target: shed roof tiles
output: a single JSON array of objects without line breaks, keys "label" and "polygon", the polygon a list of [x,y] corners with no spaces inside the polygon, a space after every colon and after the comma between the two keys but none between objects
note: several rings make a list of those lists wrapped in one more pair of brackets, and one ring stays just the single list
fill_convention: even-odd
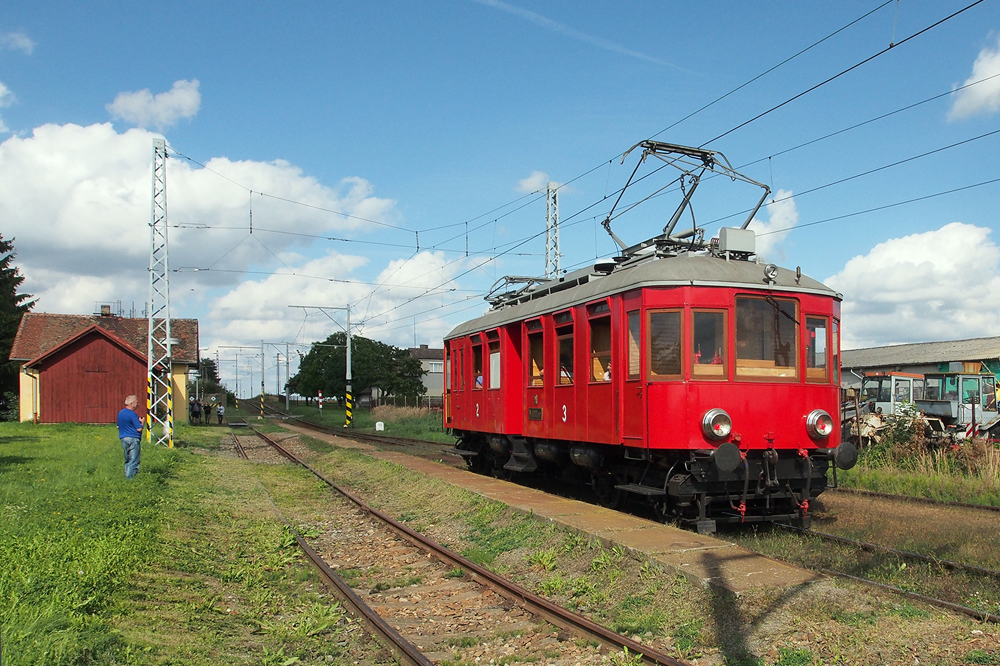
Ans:
[{"label": "shed roof tiles", "polygon": [[[11,349],[10,360],[23,362],[38,358],[95,325],[111,333],[131,346],[145,357],[147,349],[148,323],[146,319],[139,319],[92,315],[73,315],[42,313],[26,313],[22,319]],[[180,341],[172,346],[173,362],[178,363],[198,364],[198,319],[171,319],[171,337]]]}]

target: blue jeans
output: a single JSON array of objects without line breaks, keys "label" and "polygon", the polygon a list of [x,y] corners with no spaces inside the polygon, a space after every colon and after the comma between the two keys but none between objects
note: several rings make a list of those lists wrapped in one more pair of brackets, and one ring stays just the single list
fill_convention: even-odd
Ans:
[{"label": "blue jeans", "polygon": [[124,454],[124,465],[125,477],[129,479],[133,478],[139,470],[140,462],[140,439],[132,437],[125,437],[120,439]]}]

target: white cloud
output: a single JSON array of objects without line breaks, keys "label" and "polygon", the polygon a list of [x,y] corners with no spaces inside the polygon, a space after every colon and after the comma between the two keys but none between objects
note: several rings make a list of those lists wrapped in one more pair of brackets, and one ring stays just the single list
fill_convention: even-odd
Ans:
[{"label": "white cloud", "polygon": [[843,335],[845,349],[897,343],[945,340],[997,335],[1000,325],[1000,249],[990,237],[990,229],[954,221],[937,230],[889,240],[875,246],[868,254],[852,258],[839,273],[827,279],[826,284],[844,294]]},{"label": "white cloud", "polygon": [[[991,114],[1000,110],[1000,76],[965,89],[957,93],[948,116],[948,120],[958,120],[980,114]],[[972,75],[962,84],[965,85],[1000,74],[1000,35],[994,48],[987,47],[981,50],[973,66]]]},{"label": "white cloud", "polygon": [[535,170],[527,177],[519,181],[516,191],[526,193],[531,193],[545,190],[550,179],[547,173]]},{"label": "white cloud", "polygon": [[[415,324],[419,341],[438,340],[452,327],[436,310],[465,296],[457,296],[448,285],[441,286],[467,265],[467,261],[449,262],[442,253],[424,251],[409,259],[392,261],[381,271],[372,284],[363,282],[356,274],[369,261],[363,257],[343,255],[332,251],[321,257],[291,266],[298,274],[327,278],[307,280],[283,275],[271,275],[259,280],[245,281],[212,303],[203,326],[211,329],[216,339],[233,341],[290,339],[305,343],[323,339],[341,328],[318,310],[305,311],[288,305],[317,305],[340,306],[353,302],[352,317],[353,331],[368,337],[404,347],[412,345]],[[329,314],[342,324],[346,321],[345,313],[331,310]]]},{"label": "white cloud", "polygon": [[0,33],[0,48],[19,51],[31,56],[36,43],[27,36],[23,33],[17,32]]},{"label": "white cloud", "polygon": [[799,217],[796,205],[791,191],[781,189],[776,192],[772,202],[765,205],[762,209],[767,211],[769,218],[767,222],[762,221],[755,217],[748,228],[754,230],[757,236],[756,241],[757,254],[764,258],[780,261],[784,257],[784,253],[780,246],[787,236],[786,232],[797,224]]},{"label": "white cloud", "polygon": [[[108,123],[86,127],[74,125],[46,125],[35,129],[30,137],[12,137],[0,143],[0,213],[5,238],[16,238],[17,263],[26,277],[24,290],[39,298],[38,311],[77,313],[90,313],[95,301],[135,303],[140,311],[148,295],[149,225],[151,200],[150,166],[154,134],[138,128],[119,133]],[[239,282],[245,269],[274,269],[276,255],[293,266],[316,240],[295,234],[355,236],[383,227],[267,197],[253,196],[255,235],[249,236],[248,192],[216,174],[221,174],[255,191],[384,222],[398,222],[394,201],[373,196],[373,186],[362,178],[348,178],[331,189],[287,162],[235,161],[219,157],[206,162],[213,173],[172,156],[167,167],[170,260],[171,274],[171,295],[178,312],[209,289],[229,288]]]},{"label": "white cloud", "polygon": [[118,94],[113,102],[106,107],[113,117],[143,128],[154,128],[161,130],[174,125],[182,118],[190,118],[197,114],[201,102],[199,89],[199,81],[195,79],[190,81],[184,80],[175,81],[170,91],[152,95],[149,89],[132,92],[123,92]]}]

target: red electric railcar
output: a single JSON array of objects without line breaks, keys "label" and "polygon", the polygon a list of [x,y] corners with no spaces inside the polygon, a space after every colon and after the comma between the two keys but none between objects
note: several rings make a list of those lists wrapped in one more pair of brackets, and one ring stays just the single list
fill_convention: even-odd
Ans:
[{"label": "red electric railcar", "polygon": [[697,244],[670,234],[624,250],[621,257],[551,280],[531,284],[493,299],[493,310],[456,328],[445,337],[444,423],[459,439],[456,449],[474,470],[502,475],[531,474],[582,480],[591,484],[604,504],[615,505],[630,496],[650,503],[661,517],[693,522],[701,532],[714,531],[716,521],[807,520],[808,503],[825,489],[831,461],[845,470],[857,459],[853,444],[839,442],[839,346],[840,294],[801,273],[755,262],[753,230],[723,228],[718,239]]}]

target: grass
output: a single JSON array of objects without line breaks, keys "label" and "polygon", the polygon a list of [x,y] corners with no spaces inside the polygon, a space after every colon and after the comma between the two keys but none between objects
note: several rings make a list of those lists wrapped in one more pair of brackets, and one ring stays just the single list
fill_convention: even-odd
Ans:
[{"label": "grass", "polygon": [[838,479],[843,486],[897,494],[919,496],[942,500],[967,502],[1000,506],[1000,448],[982,439],[969,440],[953,445],[939,445],[907,430],[895,434],[879,444],[861,448],[858,463],[852,470],[838,472]]},{"label": "grass", "polygon": [[[140,473],[131,481],[124,480],[121,449],[113,426],[4,424],[0,424],[0,596],[0,626],[5,666],[83,664],[289,664],[331,657],[336,663],[353,662],[371,650],[339,606],[319,596],[317,579],[289,546],[288,533],[252,476],[241,472],[245,463],[192,452],[216,448],[223,430],[179,426],[176,450],[144,445]],[[263,471],[277,476],[288,472],[279,468]]]},{"label": "grass", "polygon": [[[353,428],[365,432],[376,432],[375,423],[381,421],[384,425],[384,434],[407,438],[420,439],[450,444],[454,442],[454,437],[444,431],[441,412],[424,408],[406,407],[385,405],[371,409],[356,409],[353,414]],[[292,404],[291,412],[313,422],[330,427],[342,427],[346,421],[346,410],[327,403],[321,411],[314,405]],[[249,403],[241,403],[242,412],[233,411],[233,415],[244,414],[254,415],[258,414]]]}]

